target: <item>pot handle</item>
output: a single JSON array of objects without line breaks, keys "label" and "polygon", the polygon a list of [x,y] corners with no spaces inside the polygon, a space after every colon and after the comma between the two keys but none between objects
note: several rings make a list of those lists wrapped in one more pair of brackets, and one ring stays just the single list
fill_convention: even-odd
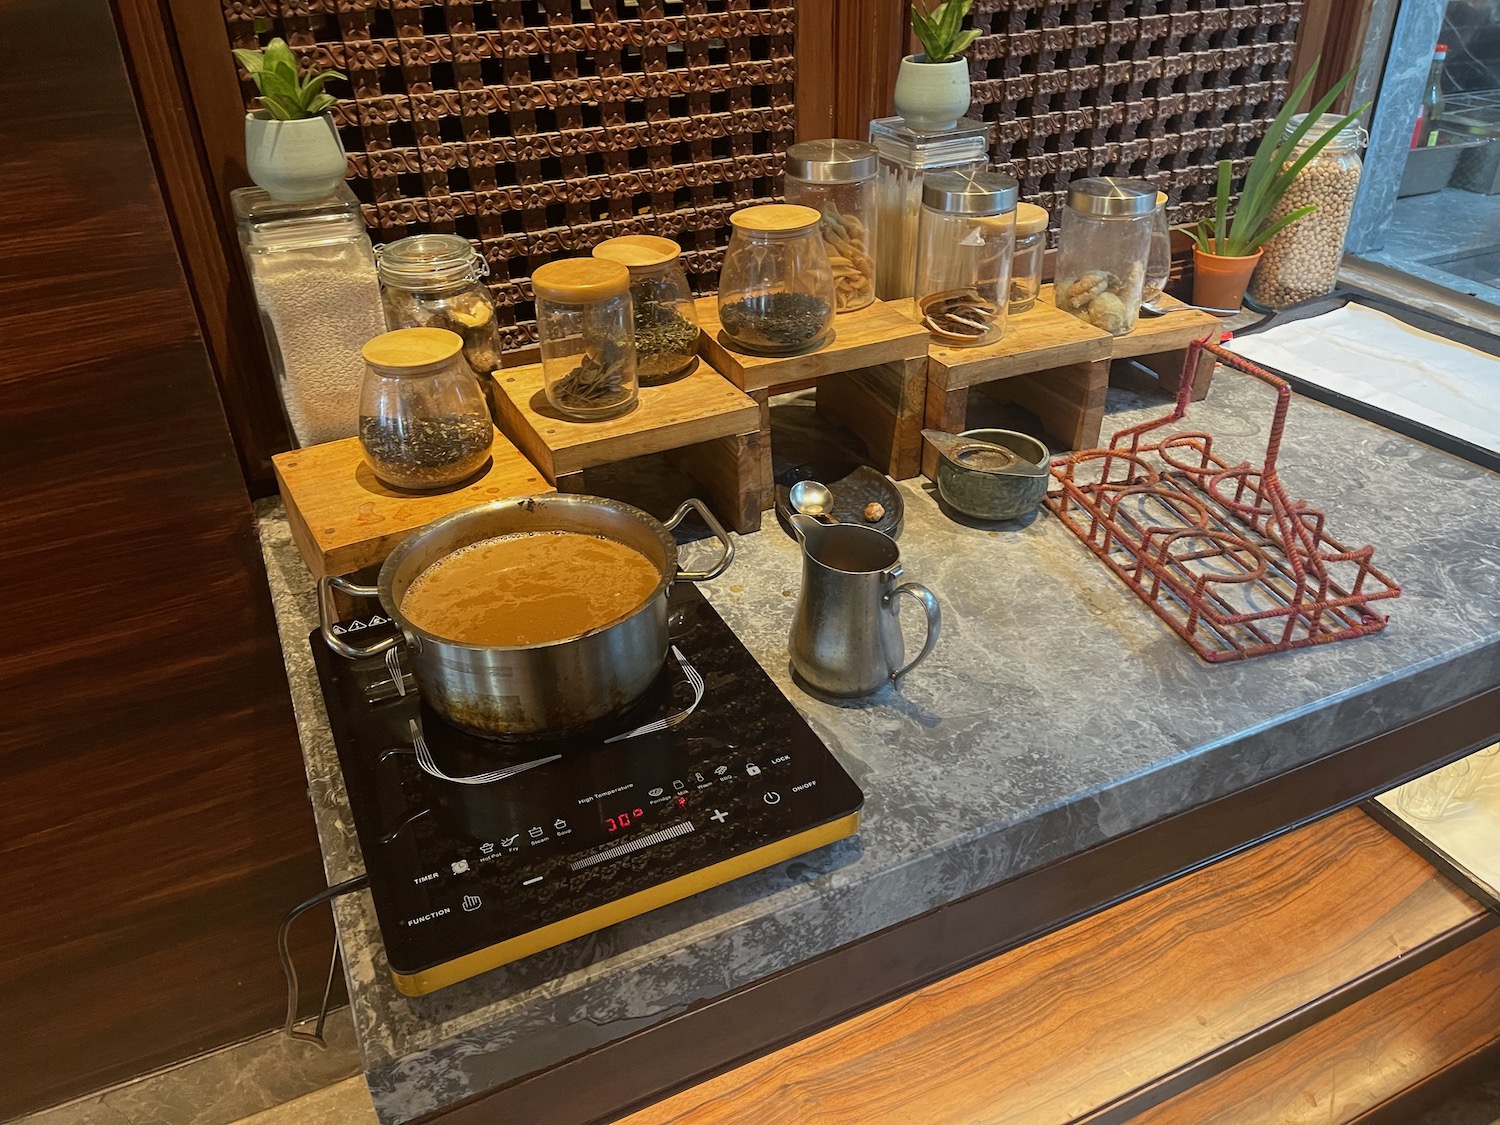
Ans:
[{"label": "pot handle", "polygon": [[360,585],[340,576],[324,576],[318,580],[318,603],[321,635],[331,650],[348,659],[359,659],[377,655],[394,647],[399,642],[399,636],[391,635],[364,647],[352,645],[333,633],[334,611],[331,592],[334,588],[358,597],[378,597],[378,587]]},{"label": "pot handle", "polygon": [[695,497],[685,501],[665,524],[667,530],[674,530],[690,511],[696,511],[710,530],[723,546],[724,552],[720,560],[708,570],[695,572],[686,572],[679,570],[673,581],[701,582],[715,578],[724,572],[734,559],[735,549],[730,537],[704,503]]},{"label": "pot handle", "polygon": [[927,632],[923,647],[917,656],[902,668],[890,674],[891,683],[899,688],[901,679],[927,657],[934,647],[939,635],[941,626],[941,612],[936,597],[924,586],[913,581],[896,587],[886,599],[886,605],[894,612],[896,608],[894,602],[895,598],[904,594],[914,598],[922,605],[926,616]]}]

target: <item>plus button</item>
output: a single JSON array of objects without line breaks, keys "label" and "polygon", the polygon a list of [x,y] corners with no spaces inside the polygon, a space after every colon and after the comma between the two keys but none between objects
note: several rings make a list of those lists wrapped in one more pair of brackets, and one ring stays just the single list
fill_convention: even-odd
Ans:
[{"label": "plus button", "polygon": [[715,809],[715,811],[710,815],[710,819],[714,820],[722,824],[727,818],[727,814],[720,810]]}]

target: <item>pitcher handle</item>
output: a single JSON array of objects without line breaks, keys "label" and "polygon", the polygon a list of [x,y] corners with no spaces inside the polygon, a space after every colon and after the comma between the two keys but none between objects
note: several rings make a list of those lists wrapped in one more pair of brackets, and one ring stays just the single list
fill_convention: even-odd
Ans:
[{"label": "pitcher handle", "polygon": [[888,596],[886,604],[894,609],[894,598],[904,594],[914,598],[922,605],[926,616],[927,632],[923,647],[916,657],[900,669],[889,674],[892,684],[899,688],[901,679],[927,657],[934,647],[939,635],[941,626],[941,611],[935,596],[923,585],[910,581],[897,587]]},{"label": "pitcher handle", "polygon": [[735,547],[728,534],[703,502],[695,497],[684,502],[664,525],[668,531],[674,530],[690,511],[696,511],[723,547],[724,553],[715,565],[704,571],[686,572],[679,570],[673,581],[701,582],[716,578],[725,571],[734,559]]},{"label": "pitcher handle", "polygon": [[321,635],[331,650],[348,659],[359,659],[376,655],[394,647],[399,641],[398,635],[391,635],[364,647],[352,645],[333,633],[334,613],[331,592],[335,588],[357,597],[378,597],[378,587],[361,585],[341,576],[323,576],[318,583],[318,600]]}]

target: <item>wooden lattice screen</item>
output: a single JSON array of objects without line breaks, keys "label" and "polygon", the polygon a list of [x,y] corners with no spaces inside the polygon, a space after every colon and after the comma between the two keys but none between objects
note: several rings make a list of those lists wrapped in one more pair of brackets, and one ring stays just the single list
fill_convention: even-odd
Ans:
[{"label": "wooden lattice screen", "polygon": [[1303,2],[1259,3],[1236,0],[976,0],[973,23],[985,32],[969,53],[973,78],[971,115],[998,123],[993,160],[1020,180],[1021,196],[1046,207],[1056,218],[1068,180],[1089,175],[1143,176],[1171,194],[1176,219],[1193,220],[1211,211],[1217,161],[1227,157],[1242,164],[1289,92],[1287,78]]},{"label": "wooden lattice screen", "polygon": [[625,232],[660,233],[679,240],[696,285],[713,287],[732,210],[780,195],[782,155],[794,136],[794,8],[784,0],[221,0],[232,45],[253,48],[281,34],[305,60],[349,75],[349,85],[332,83],[329,92],[348,95],[333,111],[355,175],[351,183],[377,242],[429,230],[457,233],[480,243],[489,265],[507,347],[535,338],[529,276],[535,266]]}]

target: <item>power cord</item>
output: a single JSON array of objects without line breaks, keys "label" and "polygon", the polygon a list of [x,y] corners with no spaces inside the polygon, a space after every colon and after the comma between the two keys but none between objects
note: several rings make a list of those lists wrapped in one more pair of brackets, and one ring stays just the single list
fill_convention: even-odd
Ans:
[{"label": "power cord", "polygon": [[314,1030],[310,1033],[296,1030],[297,1016],[300,998],[297,973],[289,952],[288,941],[291,924],[302,914],[313,907],[368,887],[368,876],[362,874],[329,887],[292,908],[280,923],[277,936],[277,947],[288,989],[288,1001],[283,1033],[287,1038],[311,1043],[322,1049],[328,1048],[323,1035],[333,985],[340,962],[340,948],[336,932],[323,995]]}]

